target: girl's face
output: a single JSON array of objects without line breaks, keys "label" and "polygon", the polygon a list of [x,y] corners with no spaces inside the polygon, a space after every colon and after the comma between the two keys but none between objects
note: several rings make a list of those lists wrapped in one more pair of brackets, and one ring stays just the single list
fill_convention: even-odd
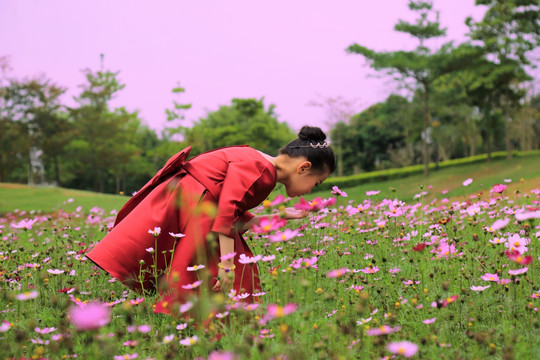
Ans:
[{"label": "girl's face", "polygon": [[298,166],[295,172],[289,177],[289,181],[285,185],[286,191],[288,196],[293,197],[305,195],[310,193],[313,187],[319,185],[328,178],[329,174],[330,173],[326,172],[312,171],[311,167],[311,163],[308,161],[302,161]]}]

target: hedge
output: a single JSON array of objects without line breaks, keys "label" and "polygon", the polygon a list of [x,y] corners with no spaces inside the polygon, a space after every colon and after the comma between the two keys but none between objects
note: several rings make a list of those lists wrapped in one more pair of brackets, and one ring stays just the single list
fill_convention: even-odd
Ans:
[{"label": "hedge", "polygon": [[[335,186],[342,188],[352,187],[363,184],[406,177],[414,175],[422,174],[424,170],[424,165],[420,164],[406,167],[388,169],[340,177],[332,177],[328,179],[316,189],[321,190],[327,190]],[[439,169],[447,168],[483,162],[487,161],[487,153],[475,156],[444,161],[439,163]],[[540,149],[529,151],[511,151],[514,157],[540,156]],[[497,160],[506,159],[507,151],[491,152],[491,160]],[[429,169],[435,169],[436,163],[429,163]]]}]

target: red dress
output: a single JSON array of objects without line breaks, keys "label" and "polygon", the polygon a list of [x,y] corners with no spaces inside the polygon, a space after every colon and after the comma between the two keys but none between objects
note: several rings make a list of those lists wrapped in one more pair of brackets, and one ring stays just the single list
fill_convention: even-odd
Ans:
[{"label": "red dress", "polygon": [[[189,290],[182,287],[198,280],[196,272],[187,271],[188,266],[204,264],[208,269],[212,277],[217,276],[220,251],[216,233],[222,233],[234,239],[236,256],[234,262],[236,266],[234,288],[239,293],[252,293],[260,291],[258,271],[254,264],[243,265],[238,262],[239,255],[253,256],[238,228],[254,216],[247,211],[266,199],[277,183],[275,167],[256,150],[248,146],[231,146],[210,151],[185,161],[191,148],[187,148],[172,157],[162,169],[135,195],[123,207],[118,214],[113,228],[86,256],[111,275],[135,291],[154,289],[158,283],[160,296],[155,305],[155,312],[176,313],[178,306],[199,289]],[[156,237],[148,232],[158,226],[162,229]],[[169,234],[182,233],[185,237],[175,238]],[[253,301],[250,295],[245,301]],[[217,207],[217,214],[211,211]],[[204,285],[211,287],[213,282]],[[157,264],[155,269],[150,265]],[[208,207],[208,203],[216,205]]]}]

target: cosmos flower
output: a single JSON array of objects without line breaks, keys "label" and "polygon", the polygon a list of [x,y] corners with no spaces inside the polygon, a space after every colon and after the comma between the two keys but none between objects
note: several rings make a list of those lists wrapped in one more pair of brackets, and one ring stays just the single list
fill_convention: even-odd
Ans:
[{"label": "cosmos flower", "polygon": [[224,261],[235,258],[236,252],[232,252],[227,254],[226,254],[220,257],[221,261]]},{"label": "cosmos flower", "polygon": [[499,219],[494,222],[490,228],[491,230],[496,231],[497,231],[507,226],[510,221],[510,219],[509,218],[505,218],[503,219]]},{"label": "cosmos flower", "polygon": [[269,304],[267,307],[266,320],[271,320],[275,318],[280,318],[285,316],[294,312],[298,309],[298,304],[289,303],[284,306],[282,306],[275,304]]},{"label": "cosmos flower", "polygon": [[64,273],[64,270],[56,269],[47,269],[47,271],[48,273],[56,275]]},{"label": "cosmos flower", "polygon": [[516,270],[508,270],[508,273],[511,275],[519,275],[524,273],[528,271],[528,269],[529,268],[525,267],[524,268]]},{"label": "cosmos flower", "polygon": [[366,335],[369,336],[375,336],[391,334],[397,332],[401,330],[400,326],[393,327],[393,328],[387,325],[382,325],[382,326],[374,328],[372,328],[366,331]]},{"label": "cosmos flower", "polygon": [[527,245],[530,243],[530,239],[526,238],[522,238],[519,234],[512,234],[512,235],[508,237],[506,244],[505,242],[505,247],[509,249],[511,251],[516,251],[522,254],[527,251],[528,251]]},{"label": "cosmos flower", "polygon": [[297,236],[299,232],[299,229],[294,230],[286,229],[285,231],[281,232],[276,232],[275,234],[269,235],[269,238],[270,242],[284,242],[289,240]]},{"label": "cosmos flower", "polygon": [[176,234],[172,232],[168,232],[170,233],[168,234],[174,238],[181,238],[185,236],[185,234],[180,233],[176,233]]},{"label": "cosmos flower", "polygon": [[38,296],[38,292],[37,291],[34,291],[30,292],[26,292],[16,295],[16,299],[22,301],[33,299],[37,297]]},{"label": "cosmos flower", "polygon": [[492,187],[491,192],[497,193],[501,193],[505,191],[503,190],[506,190],[507,186],[503,184],[497,184]]},{"label": "cosmos flower", "polygon": [[512,251],[506,250],[506,254],[508,258],[508,259],[521,265],[527,265],[531,263],[533,258],[529,255],[530,256],[523,256],[517,251],[516,250]]},{"label": "cosmos flower", "polygon": [[376,195],[380,193],[380,190],[375,190],[377,191],[366,191],[365,195],[368,196],[372,196]]},{"label": "cosmos flower", "polygon": [[473,179],[471,178],[469,178],[464,181],[463,182],[463,186],[467,186],[470,185],[473,181]]},{"label": "cosmos flower", "polygon": [[485,286],[471,286],[470,289],[474,291],[478,291],[480,292],[485,290],[491,286],[489,285]]},{"label": "cosmos flower", "polygon": [[321,209],[325,206],[321,197],[317,197],[312,200],[308,202],[304,198],[300,198],[300,202],[299,203],[294,205],[294,208],[298,210],[306,210],[313,211]]},{"label": "cosmos flower", "polygon": [[179,341],[179,344],[182,345],[187,346],[191,346],[198,342],[198,338],[195,334],[193,337],[187,337]]},{"label": "cosmos flower", "polygon": [[425,324],[430,324],[435,322],[436,320],[436,318],[432,318],[430,319],[426,319],[422,321]]},{"label": "cosmos flower", "polygon": [[338,186],[333,186],[332,189],[331,193],[335,195],[346,197],[348,197],[348,194],[345,192],[339,189]]},{"label": "cosmos flower", "polygon": [[242,264],[246,264],[255,263],[259,261],[262,257],[262,255],[258,255],[251,257],[246,256],[245,254],[241,254],[238,261]]},{"label": "cosmos flower", "polygon": [[331,278],[335,278],[340,277],[344,275],[349,272],[350,272],[350,269],[346,268],[342,268],[338,269],[334,269],[327,273],[327,277]]},{"label": "cosmos flower", "polygon": [[5,320],[2,320],[2,323],[0,325],[0,333],[8,331],[12,326],[13,325],[9,322]]},{"label": "cosmos flower", "polygon": [[188,289],[188,290],[197,288],[198,287],[202,284],[202,280],[198,280],[193,283],[180,286],[184,289]]},{"label": "cosmos flower", "polygon": [[195,265],[191,267],[189,267],[188,266],[187,271],[195,271],[200,270],[205,268],[205,265],[201,265],[203,264],[199,265]]},{"label": "cosmos flower", "polygon": [[401,355],[408,358],[413,356],[417,353],[418,349],[418,345],[414,344],[414,343],[406,341],[403,341],[399,342],[392,342],[388,344],[387,348],[391,353]]},{"label": "cosmos flower", "polygon": [[282,218],[278,215],[275,215],[271,217],[262,217],[259,222],[259,224],[255,224],[251,227],[253,232],[259,234],[265,234],[279,229],[286,225],[286,219]]},{"label": "cosmos flower", "polygon": [[109,307],[102,303],[95,301],[84,304],[86,306],[72,306],[69,311],[69,318],[71,322],[77,330],[82,331],[99,329],[110,322],[111,316],[111,312]]},{"label": "cosmos flower", "polygon": [[148,233],[154,236],[159,236],[161,232],[161,228],[159,227],[155,227],[154,229],[150,229],[149,228]]},{"label": "cosmos flower", "polygon": [[489,281],[498,282],[499,280],[498,274],[494,273],[495,274],[487,273],[481,276],[482,280],[487,281]]}]

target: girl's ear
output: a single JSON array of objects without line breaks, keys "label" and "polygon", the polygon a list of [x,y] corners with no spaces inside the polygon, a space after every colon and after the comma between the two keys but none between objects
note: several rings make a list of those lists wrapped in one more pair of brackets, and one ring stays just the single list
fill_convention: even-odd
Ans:
[{"label": "girl's ear", "polygon": [[297,173],[300,174],[308,172],[311,168],[312,165],[310,161],[304,161],[298,165],[297,169]]}]

